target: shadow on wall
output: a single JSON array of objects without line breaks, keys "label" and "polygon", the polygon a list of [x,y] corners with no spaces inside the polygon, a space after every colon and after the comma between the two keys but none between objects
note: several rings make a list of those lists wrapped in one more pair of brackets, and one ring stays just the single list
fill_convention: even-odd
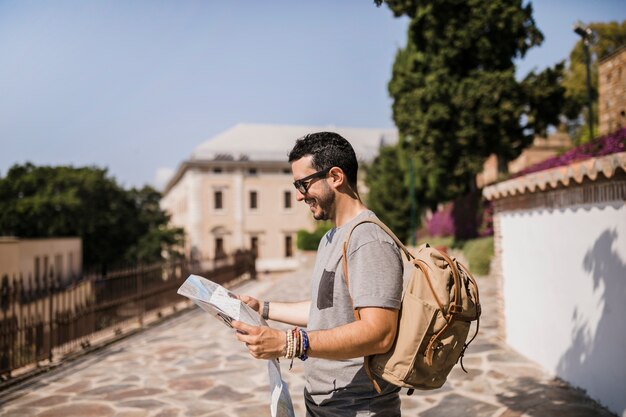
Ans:
[{"label": "shadow on wall", "polygon": [[582,262],[584,270],[592,276],[594,292],[601,291],[598,308],[602,308],[596,325],[589,323],[588,316],[576,309],[571,320],[575,322],[572,338],[572,344],[561,358],[557,367],[557,375],[576,385],[585,387],[591,396],[597,398],[620,416],[626,411],[626,399],[624,395],[626,383],[626,325],[624,319],[626,315],[626,264],[617,251],[618,234],[616,230],[604,230],[586,253]]}]

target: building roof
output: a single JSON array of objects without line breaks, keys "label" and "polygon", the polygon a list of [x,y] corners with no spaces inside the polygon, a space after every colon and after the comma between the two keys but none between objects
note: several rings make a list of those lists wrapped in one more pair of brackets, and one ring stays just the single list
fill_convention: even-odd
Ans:
[{"label": "building roof", "polygon": [[626,152],[621,152],[599,157],[591,158],[564,166],[554,168],[529,174],[489,186],[483,189],[483,195],[488,200],[495,200],[511,196],[539,191],[543,191],[549,188],[556,188],[561,184],[567,187],[572,181],[579,184],[583,182],[586,176],[590,180],[594,181],[599,178],[601,172],[605,178],[612,178],[620,169],[626,173]]},{"label": "building roof", "polygon": [[307,134],[322,131],[333,131],[345,137],[352,145],[359,160],[366,162],[372,161],[378,154],[381,145],[395,144],[398,139],[397,129],[354,128],[330,126],[267,125],[263,124],[238,124],[233,127],[205,141],[195,148],[187,161],[183,161],[165,188],[165,194],[181,179],[185,171],[191,166],[196,166],[214,161],[287,162],[287,156],[297,139]]},{"label": "building roof", "polygon": [[397,131],[393,129],[351,128],[327,126],[266,125],[262,124],[238,124],[233,127],[204,142],[194,149],[190,160],[207,160],[226,159],[260,161],[286,161],[287,155],[297,139],[309,133],[324,131],[330,131],[337,132],[348,140],[354,148],[359,160],[370,161],[374,159],[381,144],[393,144],[397,142]]}]

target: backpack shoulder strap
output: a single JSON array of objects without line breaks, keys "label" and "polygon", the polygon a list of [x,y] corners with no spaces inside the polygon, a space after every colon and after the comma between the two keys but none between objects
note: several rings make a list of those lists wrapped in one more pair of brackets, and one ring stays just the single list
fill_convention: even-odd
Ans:
[{"label": "backpack shoulder strap", "polygon": [[386,225],[378,219],[373,217],[371,218],[364,219],[358,222],[350,229],[344,242],[343,252],[344,254],[344,261],[345,261],[347,252],[348,244],[351,236],[355,228],[362,224],[367,223],[371,223],[375,224],[381,228],[385,233],[391,237],[398,246],[404,253],[408,261],[411,261],[414,257],[406,247],[387,225]]},{"label": "backpack shoulder strap", "polygon": [[353,301],[349,291],[348,266],[348,247],[350,238],[355,228],[364,223],[372,223],[378,226],[393,239],[398,246],[404,253],[408,261],[410,261],[415,258],[408,249],[392,231],[386,225],[376,218],[368,218],[360,221],[353,225],[349,231],[343,245],[343,256],[342,263],[344,275],[344,279],[346,286],[348,289],[348,295],[353,308],[355,319],[359,320],[360,316],[358,310],[354,309]]},{"label": "backpack shoulder strap", "polygon": [[[358,310],[354,308],[354,303],[349,291],[348,266],[348,246],[351,235],[356,227],[364,223],[373,223],[379,226],[383,231],[389,235],[404,253],[408,261],[410,261],[415,258],[406,247],[386,225],[376,218],[369,218],[357,222],[349,231],[343,245],[343,265],[344,279],[348,293],[348,297],[350,301],[355,320],[360,320],[360,314]],[[382,393],[380,386],[372,374],[369,364],[370,357],[364,357],[364,368],[368,377],[372,383],[375,389],[378,393]]]}]

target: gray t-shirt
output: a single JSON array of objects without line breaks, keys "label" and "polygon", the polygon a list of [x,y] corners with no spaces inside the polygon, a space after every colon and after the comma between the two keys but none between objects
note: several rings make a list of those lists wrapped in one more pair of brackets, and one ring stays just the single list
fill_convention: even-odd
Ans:
[{"label": "gray t-shirt", "polygon": [[[355,307],[382,307],[396,309],[400,309],[403,284],[403,265],[400,250],[390,237],[378,226],[372,223],[364,223],[354,229],[348,247],[348,270],[350,290]],[[360,214],[341,227],[332,229],[320,240],[312,280],[311,305],[307,329],[311,331],[329,329],[344,325],[355,320],[344,278],[342,261],[343,255],[343,244],[348,233],[354,224],[367,217],[376,217],[374,213],[368,210]],[[305,362],[306,390],[315,403],[319,404],[340,392],[342,397],[349,393],[357,397],[374,399],[379,396],[374,389],[363,368],[363,357],[346,360],[331,360],[316,358],[311,358]],[[381,381],[384,395],[392,391],[396,388]]]}]

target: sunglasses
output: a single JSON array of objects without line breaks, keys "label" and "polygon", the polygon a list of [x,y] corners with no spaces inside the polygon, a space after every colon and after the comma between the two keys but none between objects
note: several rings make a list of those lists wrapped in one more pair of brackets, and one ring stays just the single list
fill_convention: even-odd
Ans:
[{"label": "sunglasses", "polygon": [[300,179],[293,182],[294,187],[303,195],[307,193],[313,179],[323,177],[327,175],[332,168],[332,167],[314,173],[310,175]]}]

